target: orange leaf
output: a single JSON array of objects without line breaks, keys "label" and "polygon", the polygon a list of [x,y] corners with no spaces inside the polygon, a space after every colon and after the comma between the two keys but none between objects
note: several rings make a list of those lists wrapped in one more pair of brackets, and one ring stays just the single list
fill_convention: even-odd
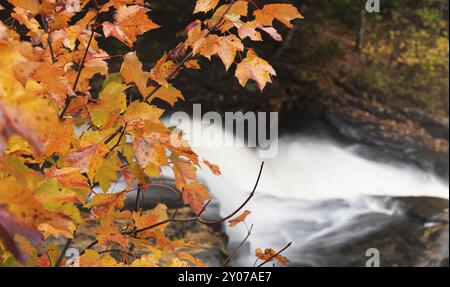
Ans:
[{"label": "orange leaf", "polygon": [[127,84],[131,83],[135,83],[143,97],[146,97],[148,93],[147,84],[149,76],[148,72],[144,72],[142,69],[142,64],[137,57],[135,52],[129,52],[124,56],[124,60],[121,69],[121,73],[124,79]]},{"label": "orange leaf", "polygon": [[136,5],[132,6],[121,6],[117,11],[115,15],[115,23],[105,22],[103,24],[103,30],[106,37],[112,36],[117,38],[131,48],[133,44],[137,39],[136,36],[141,35],[151,30],[161,27],[148,18],[147,13],[151,9]]},{"label": "orange leaf", "polygon": [[290,21],[297,19],[303,19],[303,16],[299,12],[296,7],[290,4],[269,4],[264,6],[262,10],[257,10],[254,12],[255,20],[258,23],[265,26],[272,26],[273,20],[274,18],[278,20],[291,29],[293,26]]},{"label": "orange leaf", "polygon": [[244,50],[244,46],[240,40],[239,38],[234,35],[228,35],[230,36],[222,37],[220,38],[219,43],[218,54],[225,66],[227,71],[230,68],[234,61],[237,51],[242,51]]},{"label": "orange leaf", "polygon": [[98,234],[97,239],[100,245],[107,247],[108,246],[112,243],[116,243],[120,245],[121,247],[126,248],[128,245],[128,238],[122,234],[121,234],[119,230],[115,225],[111,224],[103,226],[101,226],[96,229],[96,231],[99,235]]},{"label": "orange leaf", "polygon": [[238,29],[238,33],[239,37],[243,40],[248,37],[253,41],[262,41],[262,37],[260,32],[256,31],[256,29],[260,26],[255,21],[252,21],[244,23],[238,22],[236,22],[235,25]]},{"label": "orange leaf", "polygon": [[157,90],[154,94],[153,97],[162,99],[163,100],[173,106],[179,99],[184,100],[184,98],[180,90],[177,89],[172,86],[169,85],[168,87],[162,87]]},{"label": "orange leaf", "polygon": [[264,261],[271,260],[269,261],[275,260],[282,265],[284,265],[288,263],[290,261],[284,256],[280,255],[276,255],[277,252],[271,248],[265,249],[264,254],[260,248],[257,248],[255,251],[255,256]]},{"label": "orange leaf", "polygon": [[194,11],[194,15],[196,13],[203,12],[207,12],[215,8],[217,5],[219,1],[220,0],[197,0],[196,6]]},{"label": "orange leaf", "polygon": [[30,13],[34,15],[39,14],[40,2],[39,0],[8,0],[13,6],[21,8],[26,10]]},{"label": "orange leaf", "polygon": [[[141,167],[146,173],[148,175],[154,177],[160,175],[161,170],[161,166],[167,165],[168,163],[166,154],[165,149],[162,145],[154,141],[152,137],[142,137],[140,138],[136,138],[133,142],[133,149],[137,160]],[[149,166],[154,173],[148,174],[147,173],[150,170],[145,170]]]},{"label": "orange leaf", "polygon": [[240,215],[234,219],[230,220],[229,223],[229,227],[233,227],[240,223],[245,221],[245,220],[251,213],[250,211],[246,210]]},{"label": "orange leaf", "polygon": [[83,148],[74,151],[70,153],[65,157],[65,161],[67,162],[68,166],[78,168],[81,173],[86,173],[91,181],[92,182],[97,171],[101,165],[104,159],[105,154],[109,151],[108,147],[102,143],[98,144],[92,144]]},{"label": "orange leaf", "polygon": [[115,209],[119,209],[124,207],[125,198],[121,192],[116,194],[98,194],[87,204],[83,207],[90,208],[92,207],[91,214],[94,218],[104,218],[111,214]]},{"label": "orange leaf", "polygon": [[189,69],[200,70],[201,68],[197,60],[189,60],[184,63],[184,66]]},{"label": "orange leaf", "polygon": [[176,65],[172,60],[167,61],[167,57],[168,57],[167,53],[164,53],[163,55],[150,72],[150,77],[159,84],[164,87],[168,87],[169,85],[167,81],[169,76],[172,74],[175,69]]},{"label": "orange leaf", "polygon": [[[133,217],[135,224],[135,228],[140,229],[145,228],[166,220],[168,219],[167,211],[167,207],[163,204],[158,204],[154,209],[148,212],[142,213],[133,213]],[[164,230],[168,224],[164,224],[147,231],[143,232],[144,235],[152,235],[153,232],[158,231],[164,231]]]},{"label": "orange leaf", "polygon": [[174,165],[172,169],[173,169],[174,174],[176,182],[176,185],[179,190],[182,190],[185,186],[188,180],[196,180],[197,178],[196,174],[196,170],[195,168],[190,161],[177,157],[172,156],[171,159]]},{"label": "orange leaf", "polygon": [[235,75],[241,85],[245,86],[249,79],[255,80],[257,83],[261,91],[263,90],[266,84],[267,83],[272,83],[271,76],[276,76],[276,72],[268,62],[258,57],[256,53],[252,50],[249,50],[246,57],[242,62],[238,64],[236,70]]},{"label": "orange leaf", "polygon": [[207,200],[210,200],[210,197],[206,188],[203,184],[199,183],[191,183],[184,188],[183,193],[183,200],[186,204],[187,202],[191,207],[194,213],[198,215],[202,210],[204,207]]},{"label": "orange leaf", "polygon": [[216,165],[209,162],[210,161],[204,160],[203,162],[205,163],[214,175],[221,175],[221,172],[219,166]]}]

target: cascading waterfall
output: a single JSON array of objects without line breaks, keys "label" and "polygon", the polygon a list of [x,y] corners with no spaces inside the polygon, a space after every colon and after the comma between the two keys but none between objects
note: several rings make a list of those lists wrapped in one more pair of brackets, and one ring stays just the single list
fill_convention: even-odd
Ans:
[{"label": "cascading waterfall", "polygon": [[[252,211],[247,221],[254,226],[252,234],[245,248],[240,251],[240,255],[234,264],[246,266],[253,264],[255,248],[280,248],[291,240],[295,246],[286,252],[286,256],[295,257],[300,250],[327,238],[335,243],[367,232],[374,226],[356,230],[350,234],[340,234],[335,232],[367,213],[377,213],[389,215],[402,212],[401,208],[390,203],[388,197],[421,196],[449,198],[448,185],[434,176],[405,165],[396,165],[371,161],[355,154],[352,147],[343,147],[329,139],[325,139],[297,136],[280,140],[278,156],[265,161],[265,168],[256,195],[246,208]],[[232,211],[243,202],[253,187],[262,161],[254,149],[209,146],[204,141],[202,146],[192,147],[201,157],[220,166],[223,176],[214,176],[205,168],[199,172],[201,178],[208,186],[212,195],[221,203],[221,214],[225,215]],[[241,225],[231,229],[226,227],[231,240],[230,247],[235,246],[247,233],[245,226]],[[233,133],[225,132],[225,137],[233,137]],[[216,126],[217,132],[222,132],[222,127]],[[318,262],[310,262],[312,266]]]}]

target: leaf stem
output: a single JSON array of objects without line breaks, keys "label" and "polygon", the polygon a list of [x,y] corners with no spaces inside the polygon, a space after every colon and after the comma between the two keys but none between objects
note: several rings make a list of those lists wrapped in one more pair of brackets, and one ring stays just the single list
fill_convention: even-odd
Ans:
[{"label": "leaf stem", "polygon": [[[98,18],[100,11],[101,10],[97,9],[95,20],[95,24],[92,26],[91,30],[91,34],[87,44],[85,52],[83,56],[82,60],[79,65],[76,78],[72,89],[74,93],[76,93],[76,89],[81,76],[81,73],[84,67],[87,56],[92,42],[95,34],[95,30],[98,19]],[[60,119],[62,119],[68,108],[70,104],[73,97],[69,95],[66,100],[65,106],[64,107],[60,115]]]}]

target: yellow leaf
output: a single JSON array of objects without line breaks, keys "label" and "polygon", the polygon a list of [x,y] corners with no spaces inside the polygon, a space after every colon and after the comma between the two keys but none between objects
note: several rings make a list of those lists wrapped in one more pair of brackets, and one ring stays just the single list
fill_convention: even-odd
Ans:
[{"label": "yellow leaf", "polygon": [[194,14],[196,13],[203,12],[207,12],[215,8],[217,5],[219,1],[220,0],[197,0],[196,5],[194,12]]},{"label": "yellow leaf", "polygon": [[133,126],[145,121],[160,122],[160,119],[164,112],[164,110],[160,109],[153,105],[151,106],[145,103],[137,101],[133,101],[127,109],[124,116],[125,121],[128,123],[128,126]]},{"label": "yellow leaf", "polygon": [[129,52],[124,56],[124,60],[121,69],[121,73],[124,79],[127,84],[135,83],[143,97],[145,97],[148,95],[147,84],[149,76],[149,73],[142,70],[142,64],[137,57],[135,52]]},{"label": "yellow leaf", "polygon": [[114,124],[119,116],[126,108],[126,96],[124,92],[127,86],[119,82],[114,81],[110,81],[103,89],[100,93],[98,103],[89,108],[93,124],[100,128],[100,127],[107,128]]},{"label": "yellow leaf", "polygon": [[2,131],[0,138],[0,148],[7,146],[3,142],[6,135],[6,140],[12,135],[17,134],[25,138],[38,153],[43,154],[45,147],[45,143],[48,134],[57,131],[62,127],[55,109],[51,106],[47,100],[26,93],[24,94],[10,95],[7,97],[0,97],[0,131]]},{"label": "yellow leaf", "polygon": [[111,186],[111,182],[116,182],[118,179],[118,173],[120,169],[121,162],[119,158],[117,157],[116,153],[111,153],[110,156],[105,159],[100,166],[95,176],[95,181],[99,183],[100,187],[103,191],[103,192],[107,192]]}]

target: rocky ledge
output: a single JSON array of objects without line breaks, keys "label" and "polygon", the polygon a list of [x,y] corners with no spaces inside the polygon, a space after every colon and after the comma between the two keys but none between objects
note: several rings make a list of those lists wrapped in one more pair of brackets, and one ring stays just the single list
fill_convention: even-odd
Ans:
[{"label": "rocky ledge", "polygon": [[[391,214],[373,212],[364,214],[352,220],[332,233],[317,239],[295,251],[297,255],[290,258],[292,266],[301,266],[364,267],[369,257],[366,256],[366,251],[374,248],[379,251],[380,267],[449,267],[449,201],[445,199],[420,197],[408,197],[406,198],[382,198],[381,200],[398,212]],[[332,208],[333,203],[327,202],[328,208]]]}]

